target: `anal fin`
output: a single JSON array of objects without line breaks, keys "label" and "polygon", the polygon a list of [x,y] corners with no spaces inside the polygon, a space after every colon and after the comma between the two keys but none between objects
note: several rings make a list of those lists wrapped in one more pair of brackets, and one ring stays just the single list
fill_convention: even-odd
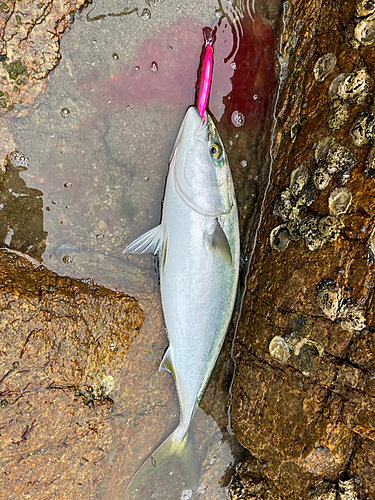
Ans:
[{"label": "anal fin", "polygon": [[164,355],[161,363],[159,369],[159,371],[167,371],[173,375],[174,377],[175,375],[174,369],[170,353],[170,347],[168,347],[168,348]]}]

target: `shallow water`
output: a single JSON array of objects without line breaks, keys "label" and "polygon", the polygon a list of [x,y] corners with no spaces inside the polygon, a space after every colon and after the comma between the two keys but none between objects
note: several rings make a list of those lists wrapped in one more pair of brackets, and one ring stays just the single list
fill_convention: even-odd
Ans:
[{"label": "shallow water", "polygon": [[[11,194],[2,200],[6,222],[0,236],[9,247],[29,254],[57,273],[85,279],[140,297],[146,313],[151,306],[147,293],[158,286],[155,259],[150,256],[121,256],[124,246],[160,221],[161,203],[169,155],[186,108],[194,102],[195,85],[202,42],[202,28],[207,25],[216,28],[213,80],[209,108],[219,125],[231,163],[239,204],[243,233],[256,200],[258,183],[253,167],[259,131],[270,101],[273,85],[273,30],[253,13],[247,3],[220,2],[212,0],[191,0],[180,5],[170,2],[134,2],[119,7],[116,1],[99,1],[75,16],[75,21],[61,43],[62,62],[49,76],[46,92],[27,116],[12,120],[10,128],[17,148],[29,159],[27,167],[14,169],[8,183]],[[199,458],[203,464],[199,495],[203,498],[226,499],[226,479],[219,484],[226,471],[237,461],[214,420],[199,409],[192,425]],[[190,498],[178,467],[172,463],[165,466],[139,494],[138,498]],[[176,423],[178,405],[175,397],[171,411],[170,432]],[[133,464],[133,473],[150,451],[139,449],[139,464]],[[11,200],[17,209],[12,208],[13,220],[7,215]],[[97,495],[105,499],[105,484]],[[147,415],[142,425],[147,433]],[[155,445],[163,436],[154,436]],[[128,474],[129,463],[124,468]]]}]

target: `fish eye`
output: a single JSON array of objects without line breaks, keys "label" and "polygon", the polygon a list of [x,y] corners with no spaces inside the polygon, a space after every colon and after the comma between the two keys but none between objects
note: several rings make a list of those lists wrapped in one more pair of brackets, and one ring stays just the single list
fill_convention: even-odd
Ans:
[{"label": "fish eye", "polygon": [[213,143],[210,147],[210,153],[213,158],[217,160],[218,159],[220,158],[222,153],[222,149],[220,145],[217,143]]}]

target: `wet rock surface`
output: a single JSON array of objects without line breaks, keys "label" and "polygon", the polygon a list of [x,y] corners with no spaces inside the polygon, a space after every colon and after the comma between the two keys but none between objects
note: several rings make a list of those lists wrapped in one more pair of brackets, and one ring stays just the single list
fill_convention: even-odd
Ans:
[{"label": "wet rock surface", "polygon": [[0,79],[1,83],[0,96],[0,116],[10,112],[18,116],[27,112],[27,108],[44,89],[46,84],[45,80],[48,74],[58,63],[61,57],[60,50],[60,42],[61,36],[74,18],[74,10],[82,8],[85,4],[84,0],[72,1],[72,2],[32,0],[28,2],[18,1],[0,2]]},{"label": "wet rock surface", "polygon": [[52,498],[59,493],[65,498],[92,498],[99,482],[104,482],[111,462],[110,451],[115,440],[126,436],[124,429],[118,435],[116,430],[137,423],[136,410],[130,423],[133,384],[131,375],[127,379],[127,384],[122,383],[118,373],[132,369],[129,354],[144,320],[144,313],[137,300],[126,295],[70,278],[61,277],[9,250],[0,250],[0,409],[1,435],[0,458],[0,497],[8,500],[24,498]]},{"label": "wet rock surface", "polygon": [[[354,33],[361,20],[355,3],[291,1],[285,4],[284,21],[280,33],[280,83],[275,115],[277,120],[272,145],[272,169],[270,183],[266,191],[265,209],[247,279],[244,301],[234,346],[236,365],[231,406],[232,428],[239,441],[254,456],[244,463],[232,482],[232,498],[249,498],[244,494],[236,497],[237,486],[247,474],[255,479],[254,458],[273,498],[305,499],[310,498],[375,498],[375,396],[374,269],[371,247],[375,216],[375,183],[367,165],[372,143],[372,116],[375,68],[374,53],[366,43],[359,43]],[[306,179],[293,190],[293,180],[302,167]],[[252,494],[251,498],[270,498],[262,485],[263,493]],[[281,339],[276,347],[274,338]]]}]

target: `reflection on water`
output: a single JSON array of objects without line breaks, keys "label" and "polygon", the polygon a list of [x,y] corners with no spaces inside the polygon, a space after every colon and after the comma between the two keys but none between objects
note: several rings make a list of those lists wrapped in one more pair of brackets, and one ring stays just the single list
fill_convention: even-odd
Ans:
[{"label": "reflection on water", "polygon": [[[210,111],[217,120],[229,157],[237,190],[242,228],[246,226],[256,199],[257,169],[255,162],[258,138],[270,100],[273,83],[273,30],[243,2],[189,0],[177,8],[170,3],[148,2],[150,17],[135,15],[114,16],[116,5],[108,1],[97,2],[88,23],[85,14],[79,15],[62,42],[62,61],[50,77],[45,94],[38,105],[28,116],[12,120],[11,129],[17,147],[31,159],[26,171],[7,162],[2,177],[0,224],[0,237],[3,243],[43,260],[47,267],[61,274],[90,280],[140,297],[147,316],[155,307],[155,291],[158,285],[154,259],[150,256],[121,256],[124,246],[159,222],[162,197],[169,156],[185,110],[194,100],[195,85],[202,42],[202,28],[207,25],[215,28],[213,84],[209,104]],[[169,411],[169,430],[162,421],[155,436],[155,409],[151,403],[146,412],[139,409],[123,421],[117,416],[119,424],[132,428],[134,437],[130,444],[118,441],[111,451],[106,479],[98,487],[99,499],[122,500],[125,486],[134,472],[157,444],[177,423],[178,407],[172,380],[164,390],[174,399]],[[209,499],[226,498],[225,485],[218,483],[236,460],[213,419],[200,410],[193,421],[193,431],[198,454],[202,467],[199,496]],[[155,475],[138,498],[189,498],[179,467],[171,462]],[[165,376],[157,373],[163,350],[152,354],[152,375]],[[166,342],[164,331],[156,325],[151,325],[147,334]],[[150,353],[137,352],[136,342],[128,354],[141,361],[135,369],[142,370],[141,359]],[[139,431],[149,437],[149,449],[137,448]],[[149,389],[154,401],[166,401],[166,394]],[[134,6],[143,13],[144,1]],[[115,402],[115,406],[129,403]]]},{"label": "reflection on water", "polygon": [[47,233],[43,229],[43,203],[42,198],[43,194],[40,190],[28,187],[23,179],[21,179],[19,173],[27,169],[28,159],[23,155],[13,151],[5,161],[0,172],[0,242],[10,248],[28,254],[36,259],[40,260],[45,249]]}]

